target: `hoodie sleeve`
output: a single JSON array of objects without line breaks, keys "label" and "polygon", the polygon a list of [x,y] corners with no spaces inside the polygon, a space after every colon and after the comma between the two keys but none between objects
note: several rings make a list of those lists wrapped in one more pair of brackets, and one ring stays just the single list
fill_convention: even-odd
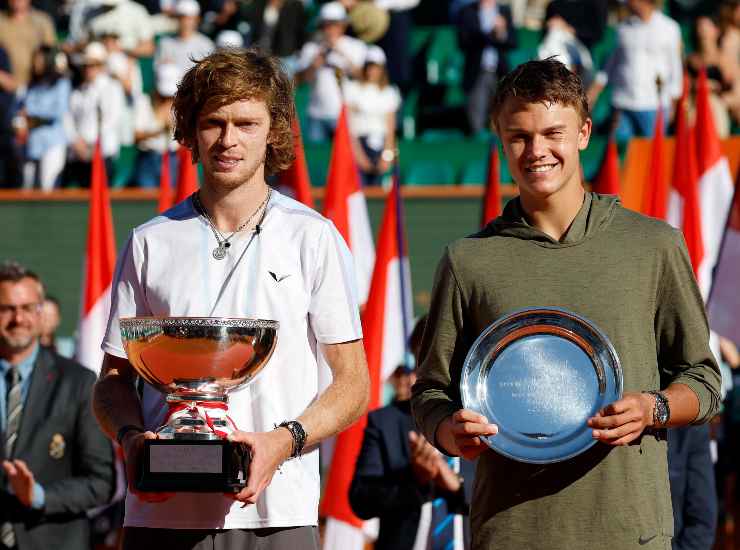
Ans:
[{"label": "hoodie sleeve", "polygon": [[672,242],[666,251],[655,317],[655,328],[658,362],[661,378],[661,388],[673,383],[685,384],[694,391],[699,401],[699,412],[693,423],[699,424],[709,421],[719,410],[721,378],[719,368],[709,346],[709,335],[708,324],[701,295],[695,280],[685,243],[680,232],[674,230]]},{"label": "hoodie sleeve", "polygon": [[427,440],[436,444],[435,434],[439,423],[462,407],[459,390],[460,371],[469,346],[465,334],[463,295],[455,273],[448,249],[439,263],[435,277],[430,308],[421,345],[419,360],[420,364],[417,370],[417,381],[412,390],[412,409],[416,424]]}]

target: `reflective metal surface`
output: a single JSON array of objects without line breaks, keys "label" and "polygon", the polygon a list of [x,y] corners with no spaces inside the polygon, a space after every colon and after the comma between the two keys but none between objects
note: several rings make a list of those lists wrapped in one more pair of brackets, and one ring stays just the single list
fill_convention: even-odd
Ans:
[{"label": "reflective metal surface", "polygon": [[136,317],[120,319],[120,325],[123,342],[129,361],[146,381],[168,395],[168,400],[207,401],[225,401],[227,393],[249,382],[265,366],[274,350],[279,323],[275,321],[231,318],[181,317]]},{"label": "reflective metal surface", "polygon": [[590,321],[569,311],[555,308],[535,308],[515,312],[496,321],[479,336],[466,357],[461,380],[461,394],[464,407],[485,415],[489,421],[498,425],[499,434],[485,439],[492,449],[515,460],[532,463],[547,463],[565,460],[583,452],[595,443],[586,421],[600,409],[622,396],[623,376],[619,358],[607,337]]}]

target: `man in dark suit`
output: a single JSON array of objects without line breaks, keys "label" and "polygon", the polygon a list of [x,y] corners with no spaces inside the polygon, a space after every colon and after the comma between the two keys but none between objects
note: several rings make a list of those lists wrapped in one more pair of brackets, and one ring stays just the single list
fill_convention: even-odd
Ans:
[{"label": "man in dark suit", "polygon": [[[378,517],[380,521],[379,534],[374,546],[375,550],[410,550],[421,547],[426,549],[430,536],[430,525],[437,514],[431,508],[439,508],[443,500],[448,514],[468,514],[465,480],[472,482],[472,469],[465,479],[454,472],[445,459],[425,438],[416,432],[410,410],[411,387],[415,380],[414,371],[404,366],[399,366],[390,378],[395,390],[395,400],[388,405],[369,413],[361,450],[358,458],[349,496],[351,507],[360,518],[367,519]],[[423,318],[417,324],[409,340],[411,350],[416,352],[423,332]],[[465,468],[471,465],[466,461]]]},{"label": "man in dark suit", "polygon": [[506,53],[517,46],[516,30],[513,26],[510,8],[498,4],[497,0],[477,0],[463,7],[457,16],[457,28],[458,42],[465,56],[462,86],[468,97],[467,113],[471,130],[474,134],[486,128],[489,120],[489,105],[496,88],[499,77],[508,71]]},{"label": "man in dark suit", "polygon": [[672,541],[672,550],[709,550],[713,546],[717,522],[717,497],[713,464],[710,449],[710,425],[687,426],[668,430],[668,462],[674,520],[674,537]]},{"label": "man in dark suit", "polygon": [[87,510],[108,503],[113,493],[115,477],[112,446],[98,426],[90,406],[95,375],[77,363],[63,358],[39,346],[40,312],[44,291],[38,276],[15,263],[0,264],[0,395],[0,458],[2,462],[0,473],[0,549],[29,550],[47,548],[77,550],[91,547]]}]

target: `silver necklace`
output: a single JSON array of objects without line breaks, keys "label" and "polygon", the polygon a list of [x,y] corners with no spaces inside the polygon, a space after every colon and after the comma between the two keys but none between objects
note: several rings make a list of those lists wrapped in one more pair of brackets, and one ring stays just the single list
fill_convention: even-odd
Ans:
[{"label": "silver necklace", "polygon": [[194,204],[201,215],[205,218],[217,241],[217,247],[213,249],[212,256],[217,260],[221,260],[225,258],[231,245],[230,240],[236,234],[248,226],[254,218],[266,205],[271,197],[272,189],[268,187],[268,192],[265,198],[262,202],[249,217],[246,221],[238,226],[229,236],[225,237],[218,229],[208,213],[202,204],[199,197],[199,193],[193,194]]}]

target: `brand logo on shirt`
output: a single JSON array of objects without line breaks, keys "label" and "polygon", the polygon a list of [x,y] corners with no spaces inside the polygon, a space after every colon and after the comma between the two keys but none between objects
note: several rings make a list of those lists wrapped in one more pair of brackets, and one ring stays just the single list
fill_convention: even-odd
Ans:
[{"label": "brand logo on shirt", "polygon": [[281,275],[274,273],[276,272],[268,271],[269,275],[278,283],[279,283],[290,276],[290,274]]}]

